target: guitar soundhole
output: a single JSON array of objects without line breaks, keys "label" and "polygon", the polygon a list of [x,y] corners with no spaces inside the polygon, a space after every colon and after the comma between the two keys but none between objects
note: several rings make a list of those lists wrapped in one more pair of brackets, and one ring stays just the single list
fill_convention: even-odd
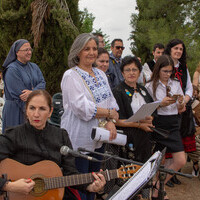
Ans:
[{"label": "guitar soundhole", "polygon": [[33,189],[30,193],[32,194],[30,195],[36,196],[40,196],[44,195],[47,191],[46,189],[45,191],[45,183],[43,179],[41,178],[35,178],[33,179],[35,183],[35,185]]}]

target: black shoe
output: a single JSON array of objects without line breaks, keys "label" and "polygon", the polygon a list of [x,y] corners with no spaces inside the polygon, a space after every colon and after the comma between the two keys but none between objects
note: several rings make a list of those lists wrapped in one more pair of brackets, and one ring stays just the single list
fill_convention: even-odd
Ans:
[{"label": "black shoe", "polygon": [[174,187],[174,185],[172,181],[170,180],[165,184],[169,187]]},{"label": "black shoe", "polygon": [[178,179],[177,178],[175,174],[171,179],[171,181],[175,184],[180,185],[181,183],[182,182]]}]

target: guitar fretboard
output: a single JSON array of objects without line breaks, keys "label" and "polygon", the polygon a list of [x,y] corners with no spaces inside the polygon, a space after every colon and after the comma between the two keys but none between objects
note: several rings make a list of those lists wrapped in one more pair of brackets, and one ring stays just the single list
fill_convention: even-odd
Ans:
[{"label": "guitar fretboard", "polygon": [[[81,174],[66,176],[60,177],[44,178],[45,186],[45,190],[60,188],[69,186],[80,185],[84,184],[91,183],[94,181],[94,178],[92,174],[90,173],[86,173],[88,174]],[[107,170],[99,173],[103,174],[106,180],[107,181],[113,179],[118,178],[118,175],[117,170]]]}]

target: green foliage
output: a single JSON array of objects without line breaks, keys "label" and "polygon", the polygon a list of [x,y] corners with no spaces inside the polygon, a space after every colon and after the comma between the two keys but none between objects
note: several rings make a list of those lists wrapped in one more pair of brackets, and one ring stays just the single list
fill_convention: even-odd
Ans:
[{"label": "green foliage", "polygon": [[200,20],[199,22],[200,14],[200,2],[197,0],[176,0],[178,1],[170,0],[159,0],[161,1],[153,0],[137,0],[137,9],[139,12],[139,14],[132,14],[131,19],[131,25],[133,30],[130,38],[132,41],[132,53],[142,58],[142,61],[145,62],[152,58],[152,49],[155,43],[163,43],[165,46],[172,38],[178,38],[184,41],[187,49],[188,59],[188,66],[192,75],[199,61],[198,57],[200,53],[200,43],[199,39],[200,31]]},{"label": "green foliage", "polygon": [[[78,4],[78,0],[66,0],[69,10],[61,7],[60,2],[62,1],[54,0],[47,0],[50,7],[50,15],[49,19],[45,23],[44,33],[43,33],[38,47],[34,49],[32,61],[38,64],[42,72],[47,83],[47,90],[52,94],[60,91],[60,84],[64,71],[68,69],[67,62],[67,57],[72,43],[75,38],[79,33],[79,30],[75,27],[80,25],[79,17]],[[13,42],[20,38],[24,38],[30,41],[33,47],[33,35],[31,34],[32,16],[31,8],[30,6],[33,0],[0,0],[0,49],[1,47],[0,56],[0,65],[2,65],[11,46]],[[70,14],[73,21],[73,24],[70,18]]]},{"label": "green foliage", "polygon": [[80,11],[80,24],[81,24],[80,28],[80,32],[83,33],[88,33],[92,32],[93,28],[93,23],[95,19],[95,18],[92,13],[89,13],[87,9],[88,8],[84,8],[84,11]]}]

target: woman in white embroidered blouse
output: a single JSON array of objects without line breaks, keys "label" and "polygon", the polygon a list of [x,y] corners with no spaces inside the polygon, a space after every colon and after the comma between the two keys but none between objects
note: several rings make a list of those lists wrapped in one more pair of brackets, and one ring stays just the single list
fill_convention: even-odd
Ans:
[{"label": "woman in white embroidered blouse", "polygon": [[[76,150],[80,147],[82,147],[92,151],[101,147],[103,143],[92,141],[91,136],[92,128],[99,126],[99,120],[101,120],[101,124],[108,130],[110,131],[110,140],[115,139],[117,134],[114,122],[118,120],[119,116],[116,110],[118,110],[118,106],[112,93],[106,76],[104,72],[92,66],[98,56],[97,48],[97,44],[93,35],[88,33],[84,33],[77,36],[77,37],[72,45],[68,58],[68,64],[70,69],[65,72],[62,79],[61,84],[63,99],[64,113],[61,119],[61,127],[68,131],[73,148]],[[94,163],[90,161],[79,158],[76,158],[76,165],[78,170],[83,173],[95,171],[100,168],[100,164]],[[82,199],[94,199],[94,195],[90,197],[81,194]]]}]

